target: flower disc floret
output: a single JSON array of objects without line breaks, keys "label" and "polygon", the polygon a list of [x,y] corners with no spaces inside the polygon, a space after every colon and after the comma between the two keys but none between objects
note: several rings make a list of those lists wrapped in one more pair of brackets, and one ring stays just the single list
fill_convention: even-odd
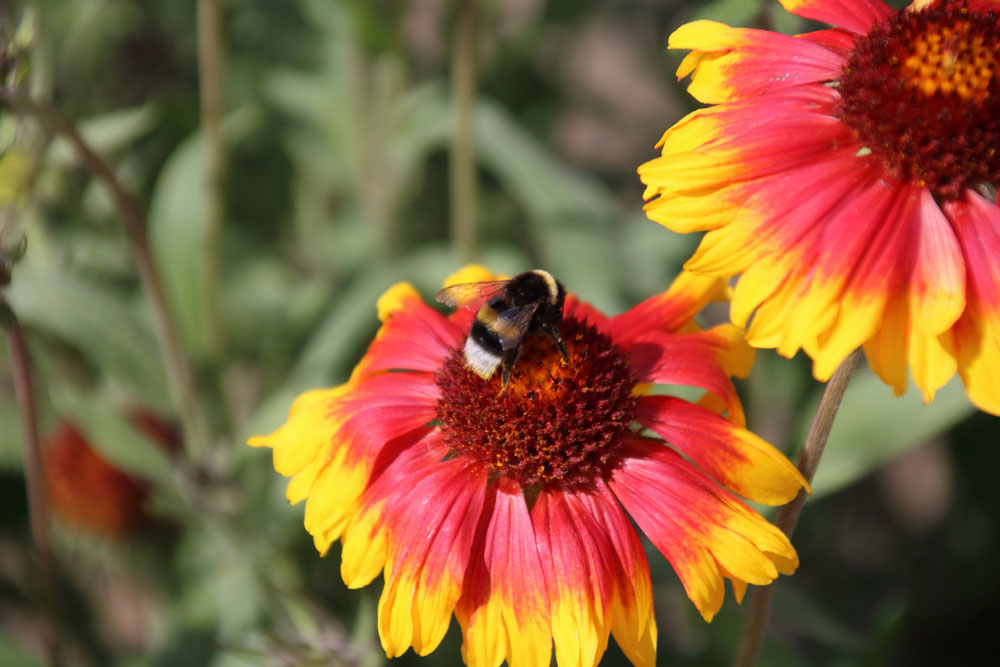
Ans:
[{"label": "flower disc floret", "polygon": [[845,65],[838,84],[841,100],[836,112],[841,121],[855,132],[859,141],[883,161],[901,180],[914,182],[945,199],[960,199],[964,190],[985,183],[996,185],[1000,177],[1000,23],[995,12],[971,12],[964,4],[939,3],[921,11],[899,10],[891,20],[876,25],[867,36],[858,41]]},{"label": "flower disc floret", "polygon": [[521,356],[508,387],[502,391],[498,374],[485,381],[465,366],[461,348],[452,351],[436,379],[442,392],[437,411],[446,443],[458,453],[488,464],[494,472],[511,477],[524,486],[554,481],[575,487],[587,484],[602,474],[611,454],[632,423],[638,399],[631,394],[636,382],[629,362],[609,338],[588,324],[575,320],[565,320],[562,333],[570,359],[564,360],[549,339],[533,336],[524,341]]}]

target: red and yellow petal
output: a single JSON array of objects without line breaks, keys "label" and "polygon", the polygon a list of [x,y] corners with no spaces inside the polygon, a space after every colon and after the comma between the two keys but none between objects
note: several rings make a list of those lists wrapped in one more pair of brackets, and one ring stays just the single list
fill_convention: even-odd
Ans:
[{"label": "red and yellow petal", "polygon": [[356,509],[358,500],[370,481],[371,475],[384,448],[390,441],[424,425],[434,418],[438,392],[432,375],[425,373],[394,373],[370,376],[352,384],[351,394],[337,408],[343,419],[333,437],[335,444],[308,491],[304,521],[307,531],[314,536],[318,548],[323,554],[332,542],[338,539]]},{"label": "red and yellow petal", "polygon": [[481,538],[473,548],[474,557],[467,577],[464,591],[455,612],[463,631],[462,655],[468,667],[497,667],[506,660],[510,667],[530,667],[549,664],[552,652],[552,635],[548,600],[530,518],[521,487],[515,483],[502,477],[489,493],[486,514],[487,518]]},{"label": "red and yellow petal", "polygon": [[[325,554],[367,483],[368,476],[365,468],[355,465],[343,465],[350,454],[350,445],[340,440],[338,435],[345,417],[338,413],[338,408],[353,387],[350,383],[333,389],[311,391],[299,397],[293,405],[286,423],[270,435],[248,439],[248,444],[255,447],[272,447],[275,470],[291,479],[286,490],[286,498],[294,504],[307,499],[307,512],[312,518],[306,523],[319,551]],[[329,512],[330,521],[317,522],[321,512]],[[331,494],[329,488],[337,489],[341,493]]]},{"label": "red and yellow petal", "polygon": [[[909,240],[918,223],[920,189],[907,187],[885,188],[880,172],[858,158],[846,154],[767,181],[743,205],[745,214],[731,225],[707,234],[688,266],[694,271],[742,273],[734,291],[731,314],[735,323],[742,324],[756,311],[746,336],[755,347],[775,347],[787,357],[804,347],[815,358],[815,375],[824,380],[847,354],[877,333],[889,301],[908,279],[898,258],[914,253]],[[896,224],[883,224],[888,215]],[[827,219],[827,224],[817,225],[816,219]]]},{"label": "red and yellow petal", "polygon": [[421,656],[434,650],[443,638],[461,594],[485,500],[487,477],[487,467],[461,458],[455,458],[411,471],[408,483],[386,499],[383,510],[388,532],[388,556],[385,568],[385,585],[380,599],[378,624],[382,645],[388,657],[401,656],[410,646]]},{"label": "red and yellow petal", "polygon": [[698,312],[711,300],[727,300],[729,291],[725,279],[682,271],[674,280],[667,290],[649,298],[623,313],[609,319],[608,330],[618,345],[626,345],[645,333],[652,330],[673,332],[681,329],[690,323]]},{"label": "red and yellow petal", "polygon": [[434,418],[438,392],[432,375],[425,373],[395,373],[369,376],[333,389],[307,392],[294,403],[286,423],[269,436],[251,438],[248,442],[251,446],[270,446],[274,451],[274,462],[277,472],[292,478],[285,493],[293,504],[306,499],[304,523],[321,553],[325,553],[333,541],[339,538],[356,509],[357,502],[367,486],[377,459],[386,443],[427,423]]},{"label": "red and yellow petal", "polygon": [[872,369],[899,395],[905,392],[908,383],[907,370],[911,368],[915,384],[921,389],[925,401],[930,401],[937,390],[953,376],[957,368],[950,329],[965,308],[966,276],[965,261],[951,225],[928,191],[921,191],[919,206],[908,232],[913,238],[913,267],[907,285],[888,302],[878,331],[864,346]]},{"label": "red and yellow petal", "polygon": [[765,586],[781,574],[789,574],[796,569],[798,562],[794,549],[783,533],[676,453],[659,442],[633,438],[623,446],[621,464],[613,471],[610,487],[642,530],[671,563],[687,593],[707,622],[721,609],[724,595],[724,578],[732,578],[739,593],[744,582]]},{"label": "red and yellow petal", "polygon": [[338,429],[342,419],[331,418],[340,402],[350,392],[351,384],[345,384],[331,389],[313,390],[300,395],[292,404],[286,422],[270,435],[253,437],[247,441],[251,447],[270,447],[273,451],[273,460],[276,471],[287,477],[294,477],[303,471],[318,458],[323,458],[331,445],[333,435]]},{"label": "red and yellow petal", "polygon": [[964,381],[970,399],[977,407],[994,414],[1000,414],[1000,264],[997,260],[1000,255],[1000,209],[995,202],[988,201],[976,193],[968,192],[964,200],[946,204],[945,211],[954,228],[964,255],[967,273],[967,306],[954,328],[954,344],[959,373]]},{"label": "red and yellow petal", "polygon": [[[892,190],[893,196],[885,199],[886,188],[878,185],[873,188],[878,195],[872,198],[859,197],[859,211],[865,212],[850,216],[857,228],[847,235],[837,233],[824,235],[824,243],[839,244],[840,262],[828,261],[819,263],[819,270],[838,277],[829,282],[840,287],[839,295],[835,291],[830,305],[837,308],[837,315],[829,327],[814,337],[802,341],[802,346],[814,360],[813,376],[825,381],[846,357],[877,333],[881,325],[888,302],[907,283],[906,258],[913,256],[912,240],[919,225],[919,188],[903,186]],[[831,218],[827,230],[836,229],[849,218]],[[856,244],[847,242],[848,235]]]},{"label": "red and yellow petal", "polygon": [[418,474],[447,457],[448,449],[444,443],[439,428],[425,427],[410,432],[388,444],[386,448],[389,460],[386,465],[376,466],[372,481],[359,501],[356,513],[350,519],[343,533],[341,572],[345,584],[350,588],[358,588],[367,585],[383,570],[388,556],[387,520],[385,514],[387,500],[401,488],[407,488],[418,480]]},{"label": "red and yellow petal", "polygon": [[770,505],[779,505],[791,501],[801,488],[809,488],[807,482],[795,466],[780,452],[758,436],[729,422],[710,411],[676,397],[664,396],[648,396],[640,399],[636,414],[636,420],[654,432],[700,467],[722,485],[749,500]]},{"label": "red and yellow petal", "polygon": [[576,494],[579,500],[606,535],[612,551],[617,559],[614,600],[612,610],[612,633],[621,650],[636,667],[653,667],[656,663],[657,628],[655,622],[651,578],[644,550],[638,536],[614,497],[602,480],[597,480],[592,491],[586,494]]},{"label": "red and yellow petal", "polygon": [[810,41],[836,53],[846,60],[849,54],[854,47],[858,36],[846,30],[838,28],[827,29],[814,31],[797,35],[796,38]]},{"label": "red and yellow petal", "polygon": [[[663,156],[638,167],[642,182],[647,185],[645,199],[664,191],[694,192],[757,179],[813,163],[818,156],[828,155],[855,143],[850,131],[832,115],[839,95],[827,86],[811,84],[777,92],[763,97],[701,109],[690,114],[666,132],[661,141]],[[671,221],[657,221],[669,226]]]},{"label": "red and yellow petal", "polygon": [[574,294],[567,294],[565,299],[563,313],[563,319],[575,319],[583,322],[587,322],[602,332],[606,332],[608,328],[609,318],[588,302],[582,301]]},{"label": "red and yellow petal", "polygon": [[692,49],[677,71],[678,80],[693,72],[688,92],[702,103],[714,104],[745,99],[794,86],[835,79],[843,65],[843,57],[813,42],[769,31],[733,27],[707,20],[700,20],[680,26],[669,38],[668,49]]},{"label": "red and yellow petal", "polygon": [[745,417],[741,403],[731,380],[723,366],[732,337],[725,334],[729,331],[728,324],[723,331],[710,330],[684,334],[659,333],[653,332],[647,333],[624,348],[632,363],[638,382],[698,387],[706,390],[717,397],[707,403],[707,407],[728,411],[728,420],[742,427],[745,423]]},{"label": "red and yellow petal", "polygon": [[860,35],[867,34],[875,24],[884,20],[892,13],[892,9],[880,0],[780,0],[786,10],[802,17],[844,28]]},{"label": "red and yellow petal", "polygon": [[640,547],[629,535],[631,529],[617,504],[599,481],[592,490],[571,490],[557,485],[542,488],[531,514],[537,545],[548,593],[556,658],[559,667],[594,667],[605,651],[612,629],[625,654],[638,665],[654,665],[656,632],[649,593],[648,569]]},{"label": "red and yellow petal", "polygon": [[910,279],[909,294],[915,329],[923,334],[936,335],[949,330],[964,310],[966,305],[966,272],[965,261],[955,231],[929,191],[921,190],[917,224],[912,232],[916,238],[915,265]]},{"label": "red and yellow petal", "polygon": [[606,649],[610,633],[611,619],[610,609],[614,594],[611,579],[611,556],[603,536],[594,524],[586,519],[564,491],[543,489],[530,512],[548,596],[556,658],[559,667],[592,667],[597,664]]},{"label": "red and yellow petal", "polygon": [[[750,217],[753,221],[773,219],[769,207],[796,205],[796,201],[789,201],[788,187],[804,191],[797,183],[798,170],[808,169],[818,161],[839,156],[852,157],[859,147],[850,134],[831,114],[837,94],[826,86],[810,85],[751,100],[712,107],[694,112],[669,130],[662,141],[663,155],[640,166],[638,175],[646,186],[644,208],[649,218],[679,233],[727,228],[737,222],[752,228],[744,219]],[[746,251],[732,239],[731,248],[726,253],[726,276],[742,271],[749,262],[739,267],[738,256],[761,244],[751,243]],[[772,186],[779,196],[776,200],[772,191],[756,197],[755,211],[744,211],[744,205],[759,192]],[[720,274],[692,264],[685,268],[701,273]],[[851,165],[857,170],[861,167],[855,159]],[[818,198],[822,193],[807,191]]]},{"label": "red and yellow petal", "polygon": [[465,334],[462,329],[426,304],[412,286],[407,283],[398,283],[385,292],[379,299],[377,309],[383,324],[362,360],[355,369],[352,378],[357,379],[364,375],[387,370],[409,370],[433,372],[437,370],[450,350],[460,343]]}]

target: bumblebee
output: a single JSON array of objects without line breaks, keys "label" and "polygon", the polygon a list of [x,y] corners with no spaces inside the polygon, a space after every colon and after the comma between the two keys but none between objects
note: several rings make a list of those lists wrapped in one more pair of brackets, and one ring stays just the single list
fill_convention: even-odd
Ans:
[{"label": "bumblebee", "polygon": [[439,302],[452,306],[476,310],[476,316],[464,347],[464,356],[467,367],[485,380],[490,379],[498,367],[502,367],[502,388],[506,387],[520,355],[522,342],[527,335],[541,333],[552,340],[565,360],[569,358],[560,332],[565,294],[564,286],[549,273],[541,269],[519,273],[510,279],[451,285],[437,292],[434,298]]}]

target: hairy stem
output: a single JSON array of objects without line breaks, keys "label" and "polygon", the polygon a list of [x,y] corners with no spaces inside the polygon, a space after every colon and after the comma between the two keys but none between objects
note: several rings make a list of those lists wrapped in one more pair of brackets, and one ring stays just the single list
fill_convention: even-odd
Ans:
[{"label": "hairy stem", "polygon": [[225,151],[221,129],[222,103],[222,84],[221,13],[219,0],[198,0],[198,52],[202,141],[204,149],[206,176],[204,240],[202,244],[205,294],[201,316],[209,357],[217,361],[224,345],[224,333],[220,313],[219,241],[224,220]]},{"label": "hairy stem", "polygon": [[126,235],[138,269],[138,273],[152,310],[154,328],[165,369],[172,397],[184,430],[185,445],[192,460],[200,461],[207,447],[208,439],[203,419],[198,407],[191,366],[179,343],[176,326],[169,308],[160,276],[149,246],[145,214],[121,184],[110,165],[89,146],[70,121],[49,106],[0,88],[0,99],[17,111],[33,116],[55,133],[64,137],[73,145],[84,164],[108,189],[120,213]]},{"label": "hairy stem", "polygon": [[451,236],[454,256],[459,263],[466,263],[475,260],[477,248],[477,173],[475,127],[475,108],[477,81],[477,49],[478,7],[477,0],[459,0],[451,67],[452,101],[454,123],[450,154]]},{"label": "hairy stem", "polygon": [[[860,359],[861,353],[859,349],[851,353],[839,366],[827,384],[806,438],[798,463],[798,468],[805,478],[811,482],[816,472],[836,416],[850,379]],[[757,662],[768,622],[775,583],[755,590],[751,599],[747,623],[733,663],[735,667],[753,667]],[[808,494],[802,489],[794,500],[781,508],[774,524],[791,538]]]}]

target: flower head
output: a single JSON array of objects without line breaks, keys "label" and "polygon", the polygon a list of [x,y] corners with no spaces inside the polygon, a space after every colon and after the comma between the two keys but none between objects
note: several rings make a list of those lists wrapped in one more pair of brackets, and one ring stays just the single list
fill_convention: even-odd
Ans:
[{"label": "flower head", "polygon": [[920,0],[897,12],[878,0],[781,0],[789,12],[839,26],[793,37],[699,20],[681,27],[670,38],[669,47],[692,50],[679,67],[678,76],[693,75],[689,92],[710,107],[693,112],[668,131],[661,140],[662,156],[641,166],[649,217],[678,232],[707,231],[686,269],[716,276],[739,275],[730,314],[756,347],[773,347],[788,357],[803,348],[814,360],[814,375],[824,381],[850,352],[863,344],[872,368],[900,394],[906,390],[908,368],[927,401],[958,371],[974,404],[1000,415],[1000,210],[997,205],[1000,161],[1000,5],[989,0],[961,2]]},{"label": "flower head", "polygon": [[[429,653],[439,644],[454,612],[464,633],[463,657],[469,665],[549,665],[553,645],[559,666],[597,664],[611,634],[636,665],[654,665],[656,636],[650,576],[645,554],[628,514],[672,564],[688,594],[706,620],[711,620],[722,604],[726,577],[740,600],[748,583],[761,585],[797,568],[797,555],[785,536],[736,496],[770,504],[786,503],[807,483],[783,455],[744,428],[743,414],[729,375],[748,373],[754,354],[731,324],[702,331],[691,319],[704,303],[724,290],[723,281],[684,274],[666,291],[611,319],[570,294],[566,299],[561,330],[567,359],[548,336],[529,335],[506,388],[498,373],[485,380],[467,367],[461,354],[474,314],[462,309],[446,317],[426,305],[408,284],[395,285],[378,302],[383,327],[346,384],[305,394],[294,402],[287,422],[271,435],[250,439],[250,445],[272,447],[276,471],[291,478],[286,495],[293,504],[306,499],[305,526],[322,554],[339,538],[343,543],[341,572],[347,585],[360,588],[384,571],[385,584],[379,607],[379,631],[386,654]],[[706,391],[700,403],[651,393],[652,384],[686,385]]]},{"label": "flower head", "polygon": [[[111,537],[121,537],[139,529],[147,518],[142,506],[149,494],[149,489],[144,483],[116,467],[99,454],[73,424],[63,419],[50,436],[42,452],[42,462],[45,475],[48,500],[55,514],[68,523],[91,532]],[[172,426],[150,413],[140,410],[129,412],[129,419],[133,425],[166,451],[175,452],[180,446],[180,436]]]}]

